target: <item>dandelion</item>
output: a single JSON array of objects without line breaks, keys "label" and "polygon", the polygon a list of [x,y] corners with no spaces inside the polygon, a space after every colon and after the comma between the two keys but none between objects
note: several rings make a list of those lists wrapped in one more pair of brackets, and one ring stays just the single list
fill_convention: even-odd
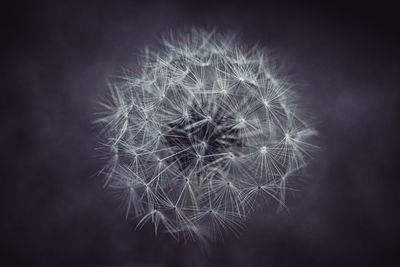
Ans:
[{"label": "dandelion", "polygon": [[306,165],[314,146],[307,141],[315,132],[300,115],[292,84],[280,72],[263,48],[244,49],[234,37],[201,30],[192,30],[189,34],[164,38],[160,49],[145,49],[138,70],[123,70],[123,74],[109,82],[109,97],[101,103],[103,108],[97,122],[101,125],[108,161],[103,171],[106,175],[106,185],[121,191],[126,199],[126,214],[138,217],[138,228],[148,222],[153,222],[156,234],[159,229],[167,231],[176,239],[197,238],[201,240],[216,240],[226,229],[237,235],[245,221],[257,204],[262,205],[266,199],[275,199],[283,207],[288,181]]}]

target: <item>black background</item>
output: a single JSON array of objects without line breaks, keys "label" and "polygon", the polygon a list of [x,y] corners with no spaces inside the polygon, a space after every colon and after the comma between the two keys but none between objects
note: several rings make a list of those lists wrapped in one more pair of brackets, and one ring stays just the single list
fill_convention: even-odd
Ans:
[{"label": "black background", "polygon": [[[51,266],[55,265],[114,266],[158,266],[180,264],[195,266],[345,266],[392,266],[399,263],[399,183],[398,170],[399,74],[398,10],[394,4],[378,1],[293,4],[286,2],[272,3],[201,1],[191,2],[114,1],[104,2],[33,1],[1,6],[2,43],[1,106],[1,216],[1,262],[5,264]],[[320,134],[316,142],[321,148],[316,152],[307,176],[299,185],[300,191],[288,197],[289,212],[276,213],[273,205],[256,212],[239,239],[227,234],[224,241],[209,246],[209,254],[202,253],[196,243],[179,247],[165,234],[154,236],[151,224],[138,231],[134,231],[135,221],[125,221],[117,196],[102,187],[102,178],[95,175],[104,163],[96,157],[97,130],[93,125],[95,100],[105,91],[105,78],[118,71],[120,66],[135,62],[135,53],[146,44],[153,43],[163,33],[171,29],[184,30],[193,26],[238,31],[243,41],[249,44],[257,43],[274,49],[298,79],[303,99],[317,119],[317,128]]]}]

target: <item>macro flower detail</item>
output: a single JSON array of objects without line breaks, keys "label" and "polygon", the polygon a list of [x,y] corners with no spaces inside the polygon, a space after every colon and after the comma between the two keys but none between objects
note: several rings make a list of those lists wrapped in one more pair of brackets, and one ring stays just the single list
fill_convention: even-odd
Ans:
[{"label": "macro flower detail", "polygon": [[97,121],[101,126],[108,161],[103,170],[107,177],[106,185],[120,191],[126,204],[126,212],[138,218],[138,228],[150,220],[154,225],[156,233],[161,228],[177,239],[196,238],[202,240],[216,240],[226,229],[236,234],[244,225],[245,220],[258,205],[264,205],[268,199],[274,199],[284,206],[285,190],[291,187],[292,180],[307,163],[314,146],[308,142],[309,137],[316,134],[301,115],[292,83],[281,73],[276,63],[265,50],[258,47],[247,49],[234,37],[201,30],[193,30],[189,33],[161,39],[163,43],[156,49],[144,48],[140,63],[134,70],[123,69],[123,73],[109,82],[110,94],[101,104],[103,109]]}]

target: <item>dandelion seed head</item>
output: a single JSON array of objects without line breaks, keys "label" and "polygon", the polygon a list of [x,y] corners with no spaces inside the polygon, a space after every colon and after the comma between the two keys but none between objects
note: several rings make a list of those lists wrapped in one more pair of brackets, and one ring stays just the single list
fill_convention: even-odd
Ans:
[{"label": "dandelion seed head", "polygon": [[168,232],[176,239],[198,238],[215,240],[226,230],[237,235],[258,202],[271,197],[283,205],[288,178],[293,177],[309,162],[311,152],[315,147],[307,141],[315,132],[301,115],[295,95],[293,86],[264,49],[258,47],[246,48],[233,36],[195,29],[186,34],[174,35],[162,39],[161,46],[156,49],[146,48],[136,71],[124,69],[122,74],[109,82],[109,97],[101,103],[103,109],[97,122],[101,125],[109,160],[104,169],[107,178],[106,185],[126,193],[127,213],[137,218],[139,228],[148,222],[153,222],[156,234],[159,228]]}]

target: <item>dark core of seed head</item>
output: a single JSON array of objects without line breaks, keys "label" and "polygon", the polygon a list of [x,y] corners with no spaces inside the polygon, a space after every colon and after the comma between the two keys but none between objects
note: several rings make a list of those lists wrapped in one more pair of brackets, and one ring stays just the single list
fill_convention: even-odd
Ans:
[{"label": "dark core of seed head", "polygon": [[165,144],[171,147],[173,153],[184,151],[169,159],[169,161],[173,161],[177,160],[183,170],[191,167],[198,159],[198,155],[199,147],[204,144],[202,148],[203,154],[202,163],[205,164],[210,163],[216,160],[217,156],[207,156],[231,151],[232,148],[242,146],[242,143],[240,139],[239,130],[233,129],[232,120],[221,108],[218,108],[211,117],[211,121],[200,123],[199,125],[192,127],[189,126],[204,120],[204,118],[199,111],[200,109],[197,105],[193,105],[188,112],[188,118],[178,123],[168,125],[169,130],[164,136],[163,141]]}]

